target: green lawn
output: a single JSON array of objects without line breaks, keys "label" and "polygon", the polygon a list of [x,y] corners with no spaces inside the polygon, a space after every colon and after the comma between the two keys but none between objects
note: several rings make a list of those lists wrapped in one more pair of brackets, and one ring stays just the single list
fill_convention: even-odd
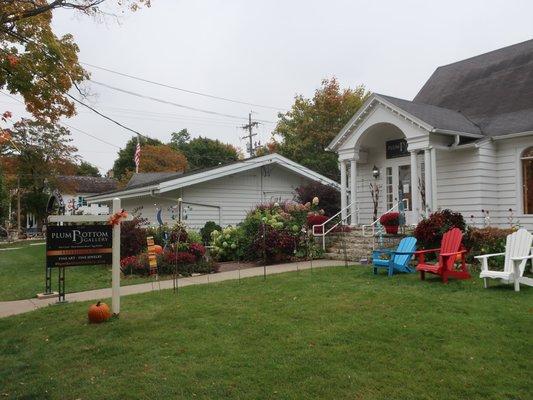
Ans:
[{"label": "green lawn", "polygon": [[[37,293],[45,292],[45,245],[31,245],[27,243],[15,243],[8,247],[23,247],[17,250],[6,250],[0,251],[0,301],[34,298]],[[79,267],[70,267],[66,269],[66,292],[72,292],[111,287],[111,266],[81,266]],[[127,277],[120,283],[124,285],[146,282],[147,278]],[[54,269],[52,279],[53,289],[57,291],[57,270]]]},{"label": "green lawn", "polygon": [[416,276],[372,276],[369,267],[337,267],[268,277],[266,283],[260,278],[183,288],[176,296],[170,290],[123,297],[121,318],[102,325],[88,325],[86,321],[87,302],[53,306],[30,313],[0,320],[0,397],[32,399],[319,399],[531,399],[532,311],[533,290],[526,288],[517,294],[507,285],[484,290],[479,279],[445,285],[434,279],[419,283]]}]

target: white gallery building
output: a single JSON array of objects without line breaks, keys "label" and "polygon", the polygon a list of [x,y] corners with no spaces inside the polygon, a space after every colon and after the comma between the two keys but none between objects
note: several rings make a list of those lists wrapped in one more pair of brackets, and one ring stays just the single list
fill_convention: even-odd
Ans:
[{"label": "white gallery building", "polygon": [[406,219],[408,224],[414,224],[430,211],[448,208],[462,213],[468,222],[481,225],[490,221],[490,225],[504,227],[514,223],[533,231],[533,40],[531,40],[437,68],[412,101],[373,93],[329,145],[327,149],[338,153],[341,175],[342,208],[353,223],[367,224],[372,222],[374,205],[369,185],[380,188],[378,202],[379,216],[402,200],[406,206]]}]

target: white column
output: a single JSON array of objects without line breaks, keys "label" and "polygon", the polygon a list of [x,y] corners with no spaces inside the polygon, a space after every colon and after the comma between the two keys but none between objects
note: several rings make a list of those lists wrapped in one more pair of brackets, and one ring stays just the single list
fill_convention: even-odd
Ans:
[{"label": "white column", "polygon": [[[120,311],[120,232],[121,228],[120,223],[113,225],[112,238],[112,313],[115,315],[119,315]],[[112,213],[115,214],[121,212],[121,202],[119,198],[113,198],[113,208]]]},{"label": "white column", "polygon": [[340,185],[341,187],[341,216],[343,220],[345,220],[347,213],[346,214],[347,200],[347,186],[346,161],[342,159],[339,163],[341,179]]},{"label": "white column", "polygon": [[437,194],[437,180],[436,159],[436,150],[433,146],[430,151],[431,151],[431,171],[432,177],[431,175],[432,189],[432,208],[434,212],[438,209]]},{"label": "white column", "polygon": [[357,164],[356,166],[357,161],[355,159],[350,161],[350,202],[352,205],[350,209],[351,216],[350,217],[350,225],[355,227],[358,223],[357,212],[357,203],[356,205],[357,197],[356,179],[357,169]]},{"label": "white column", "polygon": [[432,170],[431,159],[430,148],[426,148],[424,151],[424,166],[425,170],[424,177],[424,181],[426,197],[426,205],[422,205],[433,209],[432,202],[433,195],[432,190],[432,180],[431,182],[432,174]]},{"label": "white column", "polygon": [[418,176],[417,159],[416,150],[410,152],[411,172],[411,192],[412,210],[414,217],[414,221],[416,224],[419,220],[419,214],[420,206],[418,184]]}]

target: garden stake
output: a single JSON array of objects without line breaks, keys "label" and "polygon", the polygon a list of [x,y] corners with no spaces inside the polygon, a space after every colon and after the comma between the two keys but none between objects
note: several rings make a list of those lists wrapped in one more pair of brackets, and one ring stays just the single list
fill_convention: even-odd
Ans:
[{"label": "garden stake", "polygon": [[298,259],[296,253],[297,255],[296,247],[297,249],[296,243],[295,241],[294,250],[294,254],[296,262],[296,265],[297,275],[299,275],[299,264]]},{"label": "garden stake", "polygon": [[181,232],[178,233],[177,241],[175,244],[175,265],[174,269],[173,286],[174,292],[177,294],[179,290],[179,275],[177,258],[178,250],[180,239]]},{"label": "garden stake", "polygon": [[240,256],[241,255],[237,254],[238,271],[238,282],[240,285],[241,281],[241,271],[240,260]]},{"label": "garden stake", "polygon": [[266,230],[264,222],[262,223],[263,237],[263,251],[264,267],[264,271],[263,280],[266,280]]},{"label": "garden stake", "polygon": [[306,238],[307,250],[307,257],[310,262],[310,267],[312,273],[313,270],[313,258],[311,254],[310,256],[311,237],[308,230],[306,230],[306,234],[307,240]]}]

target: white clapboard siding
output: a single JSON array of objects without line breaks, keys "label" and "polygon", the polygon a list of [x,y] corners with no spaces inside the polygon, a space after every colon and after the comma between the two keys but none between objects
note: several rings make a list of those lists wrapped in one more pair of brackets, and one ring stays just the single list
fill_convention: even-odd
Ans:
[{"label": "white clapboard siding", "polygon": [[523,151],[528,147],[533,145],[533,135],[496,141],[498,181],[499,205],[495,211],[491,218],[491,223],[501,226],[509,226],[509,222],[510,214],[509,209],[513,209],[514,218],[514,222],[519,222],[521,226],[533,232],[533,214],[525,215],[523,211],[522,198],[523,200],[522,183],[522,174],[520,157]]},{"label": "white clapboard siding", "polygon": [[529,145],[533,145],[533,137],[524,137],[484,143],[479,146],[459,151],[452,151],[438,150],[437,155],[437,175],[438,207],[442,209],[447,208],[461,212],[469,223],[472,222],[470,215],[474,215],[474,224],[483,225],[483,217],[482,210],[489,210],[491,226],[510,227],[510,209],[514,210],[514,223],[518,222],[527,229],[533,230],[533,215],[524,215],[522,205],[522,190],[520,156],[523,150]]},{"label": "white clapboard siding", "polygon": [[[487,209],[487,202],[497,204],[497,182],[491,162],[487,164],[482,162],[479,149],[475,148],[460,150],[437,150],[436,164],[437,170],[437,206],[441,209],[449,209],[462,213],[465,218],[470,221],[470,216],[475,215],[474,221],[481,223],[482,209]],[[491,196],[491,186],[494,186],[494,192]]]},{"label": "white clapboard siding", "polygon": [[189,228],[199,230],[208,221],[213,221],[223,226],[235,225],[242,221],[248,212],[260,203],[274,201],[294,200],[295,194],[295,188],[310,182],[308,179],[277,165],[272,165],[208,181],[165,193],[163,197],[176,199],[176,201],[146,196],[133,199],[125,199],[123,203],[126,210],[130,211],[142,204],[141,216],[149,220],[150,225],[157,225],[156,214],[157,208],[161,208],[163,222],[171,224],[176,221],[172,219],[172,213],[167,209],[171,206],[176,205],[179,197],[183,202],[183,215],[184,221]]}]

